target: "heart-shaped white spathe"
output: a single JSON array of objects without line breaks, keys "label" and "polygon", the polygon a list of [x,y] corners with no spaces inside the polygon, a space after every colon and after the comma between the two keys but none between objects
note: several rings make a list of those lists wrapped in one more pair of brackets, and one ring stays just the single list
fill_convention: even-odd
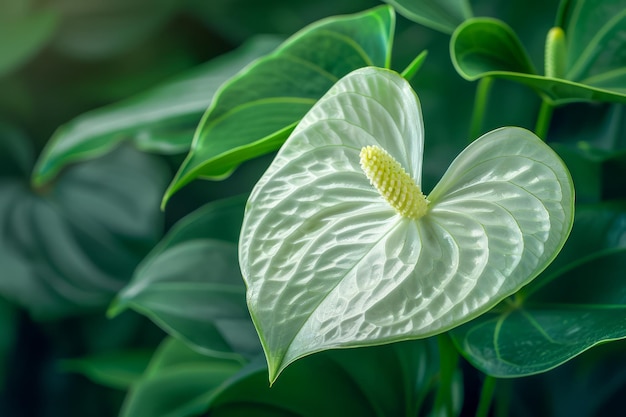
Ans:
[{"label": "heart-shaped white spathe", "polygon": [[420,186],[423,149],[423,127],[419,100],[407,81],[393,71],[371,67],[357,70],[342,78],[304,117],[252,192],[248,202],[239,245],[240,266],[247,285],[248,306],[264,347],[272,382],[288,364],[305,355],[332,348],[356,347],[430,336],[449,330],[479,315],[532,280],[551,262],[563,245],[572,227],[574,191],[568,170],[551,148],[529,131],[511,126],[490,132],[473,142],[457,157],[429,196],[428,214],[416,220],[402,217],[381,195],[362,171],[359,154],[364,146],[378,146],[391,155]]}]

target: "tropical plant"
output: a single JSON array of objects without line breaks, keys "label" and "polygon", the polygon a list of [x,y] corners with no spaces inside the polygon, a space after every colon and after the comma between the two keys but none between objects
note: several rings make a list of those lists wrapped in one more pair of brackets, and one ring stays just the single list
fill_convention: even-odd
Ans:
[{"label": "tropical plant", "polygon": [[626,0],[561,0],[558,5],[538,1],[495,4],[486,0],[387,0],[385,5],[366,0],[323,2],[251,1],[111,1],[6,1],[0,4],[0,192],[0,292],[2,416],[220,416],[456,416],[615,415],[626,387],[624,363],[626,237]]}]

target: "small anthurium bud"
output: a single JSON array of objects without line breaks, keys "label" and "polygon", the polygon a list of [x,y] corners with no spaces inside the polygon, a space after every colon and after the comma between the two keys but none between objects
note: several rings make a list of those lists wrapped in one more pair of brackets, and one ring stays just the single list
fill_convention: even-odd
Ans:
[{"label": "small anthurium bud", "polygon": [[247,287],[247,302],[268,361],[271,382],[286,366],[299,358],[325,349],[365,346],[426,337],[452,329],[485,312],[535,278],[556,257],[572,228],[574,192],[570,175],[562,161],[549,146],[528,130],[512,127],[497,129],[479,138],[460,153],[428,196],[422,195],[421,176],[424,138],[420,102],[408,82],[393,71],[370,67],[354,71],[338,81],[299,123],[249,197],[239,243],[239,262]]},{"label": "small anthurium bud", "polygon": [[560,78],[565,78],[566,69],[567,57],[565,35],[563,29],[559,27],[554,27],[549,30],[546,38],[545,53],[545,74],[547,77]]}]

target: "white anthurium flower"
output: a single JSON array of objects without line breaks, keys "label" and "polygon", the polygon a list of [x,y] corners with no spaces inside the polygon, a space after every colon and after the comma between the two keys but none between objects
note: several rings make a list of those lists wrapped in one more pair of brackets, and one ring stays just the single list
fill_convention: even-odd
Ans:
[{"label": "white anthurium flower", "polygon": [[266,354],[272,382],[289,363],[303,356],[326,349],[365,346],[430,336],[449,330],[481,314],[528,283],[552,261],[565,242],[573,222],[574,189],[567,168],[551,148],[526,129],[508,127],[489,132],[469,145],[453,162],[437,185],[426,198],[421,191],[423,127],[419,100],[407,81],[393,71],[370,67],[354,71],[340,80],[304,117],[253,190],[247,205],[240,240],[240,264],[247,287],[247,302]]}]

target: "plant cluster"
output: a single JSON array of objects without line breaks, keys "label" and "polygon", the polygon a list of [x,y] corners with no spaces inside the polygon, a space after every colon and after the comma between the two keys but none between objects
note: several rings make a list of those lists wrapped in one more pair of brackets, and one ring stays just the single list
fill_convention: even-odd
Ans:
[{"label": "plant cluster", "polygon": [[[0,5],[0,208],[0,305],[1,413],[5,415],[158,417],[215,416],[462,416],[602,415],[614,413],[626,388],[621,339],[626,338],[626,284],[622,281],[626,262],[626,0],[562,0],[557,4],[455,0],[385,0],[385,4],[346,0],[316,11],[333,15],[304,25],[292,14],[289,37],[252,35],[259,26],[255,1],[215,2],[160,0],[94,1],[90,8],[77,0],[43,2],[14,0]],[[208,57],[191,49],[205,25],[222,41]],[[270,31],[296,6],[275,1],[268,6]],[[94,68],[101,63],[129,63],[130,71]],[[233,20],[230,8],[245,5],[248,12]],[[66,84],[49,84],[48,72]]]}]

